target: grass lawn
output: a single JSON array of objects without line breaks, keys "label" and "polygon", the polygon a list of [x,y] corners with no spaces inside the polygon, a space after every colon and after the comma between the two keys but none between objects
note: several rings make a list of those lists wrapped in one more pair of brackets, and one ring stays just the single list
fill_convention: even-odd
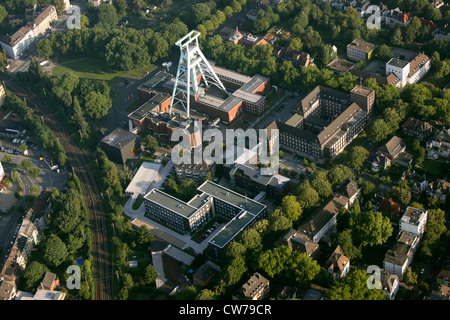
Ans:
[{"label": "grass lawn", "polygon": [[422,167],[425,172],[437,177],[441,177],[445,175],[446,171],[446,165],[448,168],[448,166],[445,162],[441,160],[425,159]]},{"label": "grass lawn", "polygon": [[133,211],[134,210],[140,209],[139,208],[144,201],[144,198],[137,198],[133,204],[132,207]]},{"label": "grass lawn", "polygon": [[90,59],[78,61],[70,62],[66,64],[57,66],[53,69],[52,73],[55,77],[69,71],[74,72],[80,79],[103,80],[109,83],[110,85],[119,79],[126,78],[138,80],[147,74],[147,70],[149,73],[157,67],[155,65],[151,65],[137,69],[128,71],[123,71],[114,69],[106,65],[105,61],[95,58],[90,58]]}]

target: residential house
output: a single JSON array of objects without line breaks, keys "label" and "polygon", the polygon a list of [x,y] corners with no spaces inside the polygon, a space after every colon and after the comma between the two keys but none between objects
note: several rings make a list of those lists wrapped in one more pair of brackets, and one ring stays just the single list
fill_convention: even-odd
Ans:
[{"label": "residential house", "polygon": [[343,278],[347,275],[350,270],[350,259],[345,256],[341,247],[338,245],[326,263],[326,268],[333,280],[333,281],[337,281]]},{"label": "residential house", "polygon": [[400,286],[399,284],[399,280],[397,275],[388,273],[384,270],[381,270],[380,275],[380,280],[382,288],[385,292],[385,296],[390,300],[395,300],[396,295],[398,292]]},{"label": "residential house", "polygon": [[442,130],[438,130],[433,138],[429,139],[426,144],[426,148],[428,151],[428,153],[431,157],[435,154],[442,157],[446,158],[450,158],[450,128],[443,128]]},{"label": "residential house", "polygon": [[225,27],[219,31],[220,37],[222,37],[224,41],[229,41],[236,44],[239,44],[250,47],[260,45],[269,44],[263,37],[254,35],[248,32],[240,32],[236,26],[236,29]]},{"label": "residential house", "polygon": [[279,27],[275,26],[273,26],[267,31],[265,36],[263,38],[269,43],[273,45],[277,40],[289,38],[291,36],[291,32]]},{"label": "residential house", "polygon": [[450,286],[450,265],[447,265],[443,267],[436,278],[436,283],[441,285]]},{"label": "residential house", "polygon": [[[14,299],[17,293],[16,281],[16,277],[15,275],[8,272],[0,280],[0,300],[10,300]],[[7,271],[11,271],[13,269],[11,269]]]},{"label": "residential house", "polygon": [[428,186],[428,181],[424,178],[423,178],[416,177],[411,180],[410,181],[410,190],[413,197],[418,198],[419,198],[424,191],[425,191]]},{"label": "residential house", "polygon": [[248,281],[233,294],[232,299],[235,300],[263,300],[268,294],[270,290],[269,284],[271,282],[260,274],[256,272],[252,276]]},{"label": "residential house", "polygon": [[305,52],[301,52],[290,48],[274,46],[274,48],[273,53],[275,57],[285,61],[290,61],[300,66],[300,67],[304,67],[313,66],[314,64],[314,58],[310,56],[310,54]]},{"label": "residential house", "polygon": [[355,201],[360,198],[361,194],[361,188],[356,181],[352,180],[353,179],[348,179],[347,181],[343,183],[341,187],[338,189],[337,194],[342,196],[346,198],[348,203],[347,206],[348,209],[352,208]]},{"label": "residential house", "polygon": [[433,126],[429,123],[421,120],[410,117],[405,122],[402,127],[402,131],[405,135],[417,138],[419,141],[423,141],[426,138],[431,135],[433,130]]},{"label": "residential house", "polygon": [[430,295],[427,300],[450,300],[450,287],[445,285],[438,285],[438,288],[432,291]]},{"label": "residential house", "polygon": [[302,233],[300,233],[296,230],[292,229],[278,239],[274,244],[274,246],[278,246],[285,245],[293,250],[303,253],[306,253],[310,257],[315,258],[319,251],[319,245],[313,242],[309,237]]},{"label": "residential house", "polygon": [[447,200],[447,195],[450,188],[450,184],[447,180],[441,179],[437,179],[430,181],[425,189],[425,192],[428,198],[432,198],[436,197],[439,201],[441,203],[445,203]]},{"label": "residential house", "polygon": [[210,264],[206,263],[205,263],[198,268],[193,275],[193,278],[194,284],[201,286],[199,287],[204,287],[206,286],[213,280],[217,273],[217,270],[213,268]]},{"label": "residential house", "polygon": [[396,28],[394,27],[399,26],[410,24],[409,23],[412,18],[412,14],[410,13],[405,13],[400,10],[400,8],[396,7],[398,8],[383,11],[381,14],[381,19],[382,23],[384,21],[386,25],[392,28]]},{"label": "residential house", "polygon": [[396,214],[400,213],[401,208],[400,204],[397,203],[392,200],[392,198],[386,199],[388,198],[382,197],[381,201],[378,207],[380,208],[378,209],[389,214],[391,218],[395,216]]},{"label": "residential house", "polygon": [[406,148],[406,143],[404,143],[402,139],[396,136],[394,136],[384,145],[377,150],[377,155],[381,155],[386,157],[390,160],[392,164],[398,163],[400,165],[407,167],[412,161],[412,156],[411,156],[405,152]]}]

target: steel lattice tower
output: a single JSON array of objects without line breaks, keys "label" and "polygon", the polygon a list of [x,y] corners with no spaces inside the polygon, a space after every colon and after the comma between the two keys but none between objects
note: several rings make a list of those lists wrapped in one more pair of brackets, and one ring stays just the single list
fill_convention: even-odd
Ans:
[{"label": "steel lattice tower", "polygon": [[191,94],[200,94],[198,77],[201,75],[201,79],[205,84],[208,89],[213,84],[228,94],[227,90],[225,88],[201,51],[198,44],[198,38],[201,33],[195,30],[193,30],[182,38],[178,40],[175,44],[180,47],[180,58],[173,90],[171,103],[169,112],[172,112],[172,107],[178,104],[181,104],[187,114],[188,119],[190,116],[190,98]]}]

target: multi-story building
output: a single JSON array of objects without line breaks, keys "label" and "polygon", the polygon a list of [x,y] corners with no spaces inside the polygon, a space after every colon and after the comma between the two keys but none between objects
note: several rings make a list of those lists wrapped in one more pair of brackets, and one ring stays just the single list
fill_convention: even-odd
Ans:
[{"label": "multi-story building", "polygon": [[427,210],[422,209],[408,206],[405,211],[400,221],[400,229],[407,232],[411,233],[421,238],[425,230],[427,219]]},{"label": "multi-story building", "polygon": [[290,183],[290,179],[277,173],[273,175],[261,175],[259,168],[250,165],[242,164],[235,164],[233,169],[230,172],[230,179],[233,189],[247,194],[254,197],[261,192],[265,192],[267,197],[276,200],[280,200],[289,191]]},{"label": "multi-story building", "polygon": [[13,59],[19,59],[26,49],[27,50],[32,43],[45,34],[46,31],[51,28],[51,23],[58,19],[56,10],[53,5],[47,5],[40,8],[40,13],[34,13],[38,15],[25,26],[22,27],[12,35],[3,36],[0,40],[0,44],[8,56]]},{"label": "multi-story building", "polygon": [[127,160],[134,158],[135,151],[140,148],[136,144],[138,136],[133,133],[126,130],[119,128],[117,128],[100,140],[100,145],[101,149],[107,154],[111,161],[122,164],[125,164]]},{"label": "multi-story building", "polygon": [[376,45],[358,39],[354,39],[351,43],[347,45],[347,58],[353,61],[367,61],[371,59],[374,50],[376,46]]},{"label": "multi-story building", "polygon": [[410,62],[395,58],[391,58],[386,64],[385,68],[386,72],[386,76],[393,74],[399,79],[400,87],[402,88],[408,84],[412,84],[417,82],[424,77],[426,73],[430,70],[431,66],[431,60],[428,56],[423,53],[419,53],[418,55],[413,58]]},{"label": "multi-story building", "polygon": [[254,273],[247,282],[234,293],[232,297],[233,300],[263,300],[268,294],[270,290],[270,281],[258,273]]},{"label": "multi-story building", "polygon": [[401,87],[404,87],[408,82],[408,76],[410,72],[410,63],[396,58],[391,58],[386,64],[385,68],[386,70],[386,75],[393,73],[400,79]]},{"label": "multi-story building", "polygon": [[411,21],[412,15],[411,13],[406,13],[402,12],[398,7],[390,10],[386,10],[381,13],[381,22],[385,22],[386,25],[392,28],[395,28],[396,26],[407,25]]},{"label": "multi-story building", "polygon": [[396,244],[390,249],[386,252],[385,258],[383,262],[384,266],[384,270],[389,273],[394,274],[398,276],[401,281],[407,268],[412,261],[420,240],[419,237],[412,233],[405,231],[401,230],[398,236]]},{"label": "multi-story building", "polygon": [[204,182],[208,175],[209,172],[213,178],[215,171],[215,167],[216,167],[214,162],[204,161],[200,164],[196,164],[192,162],[191,164],[185,164],[184,162],[179,164],[175,164],[175,170],[178,180],[182,181],[183,180],[193,180],[196,184],[200,184]]},{"label": "multi-story building", "polygon": [[349,94],[318,85],[314,90],[309,93],[301,102],[291,119],[284,123],[277,121],[272,122],[266,129],[268,134],[269,144],[269,149],[273,147],[278,140],[279,145],[314,162],[322,163],[325,159],[334,157],[341,153],[344,149],[364,128],[371,114],[375,97],[375,90],[359,86],[354,87]]},{"label": "multi-story building", "polygon": [[260,203],[208,180],[198,187],[198,194],[186,203],[157,189],[152,189],[149,193],[144,196],[145,211],[145,215],[151,219],[161,223],[182,234],[188,234],[192,235],[208,223],[213,217],[218,216],[229,221],[208,241],[208,247],[213,257],[218,259],[222,251],[228,243],[232,241],[241,231],[250,227],[257,221],[265,217],[266,213],[266,206]]},{"label": "multi-story building", "polygon": [[348,201],[345,197],[339,196],[335,196],[322,207],[313,212],[309,218],[297,229],[298,233],[304,234],[310,238],[314,243],[318,243],[327,232],[331,230],[335,226],[337,222],[336,218],[339,211],[342,207],[348,208]]}]

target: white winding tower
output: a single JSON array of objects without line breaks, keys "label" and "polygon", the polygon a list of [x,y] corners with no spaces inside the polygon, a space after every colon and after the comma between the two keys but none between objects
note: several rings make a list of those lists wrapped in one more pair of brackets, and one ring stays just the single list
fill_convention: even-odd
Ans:
[{"label": "white winding tower", "polygon": [[[202,81],[207,89],[212,85],[214,85],[228,94],[228,93],[224,86],[201,51],[198,44],[198,38],[201,33],[195,30],[193,30],[182,38],[178,40],[175,44],[180,47],[180,58],[173,90],[172,99],[169,111],[171,113],[174,106],[180,103],[187,114],[188,119],[190,116],[190,99],[191,95],[201,95],[202,91]],[[201,74],[201,79],[198,78]]]}]

